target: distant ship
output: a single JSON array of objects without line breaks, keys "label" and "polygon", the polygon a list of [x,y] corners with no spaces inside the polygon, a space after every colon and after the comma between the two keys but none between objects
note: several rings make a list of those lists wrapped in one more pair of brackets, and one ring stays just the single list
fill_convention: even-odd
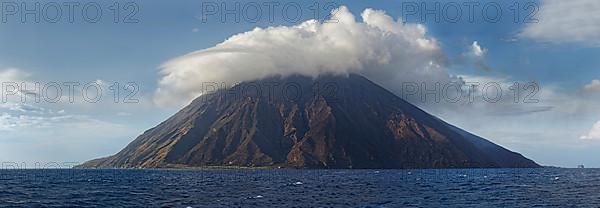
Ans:
[{"label": "distant ship", "polygon": [[582,169],[586,167],[583,165],[577,165],[579,166],[577,167]]}]

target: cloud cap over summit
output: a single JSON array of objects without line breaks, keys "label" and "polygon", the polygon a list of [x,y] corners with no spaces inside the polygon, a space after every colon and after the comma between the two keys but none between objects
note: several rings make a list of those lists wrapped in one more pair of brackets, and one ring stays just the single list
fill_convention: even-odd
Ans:
[{"label": "cloud cap over summit", "polygon": [[202,83],[224,83],[230,86],[238,83],[276,75],[286,76],[296,74],[314,77],[321,74],[338,74],[359,73],[389,88],[394,88],[393,84],[404,81],[431,82],[449,80],[449,75],[444,66],[445,58],[436,39],[427,36],[425,27],[420,24],[403,23],[401,19],[395,20],[384,12],[379,10],[366,9],[361,13],[362,22],[358,22],[355,17],[344,5],[331,12],[331,19],[323,22],[309,20],[294,26],[280,26],[256,29],[235,35],[213,47],[200,50],[172,59],[161,66],[161,78],[155,96],[155,103],[162,105],[183,105],[203,93]]}]

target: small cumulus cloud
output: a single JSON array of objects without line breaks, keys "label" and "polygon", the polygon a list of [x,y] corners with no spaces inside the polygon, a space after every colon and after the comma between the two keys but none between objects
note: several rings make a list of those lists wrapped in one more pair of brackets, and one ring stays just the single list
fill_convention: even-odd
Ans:
[{"label": "small cumulus cloud", "polygon": [[487,51],[487,50],[483,48],[479,45],[478,41],[473,41],[473,43],[471,45],[471,52],[474,56],[479,57],[483,57]]},{"label": "small cumulus cloud", "polygon": [[491,71],[492,69],[487,63],[485,59],[485,56],[488,50],[484,48],[479,45],[478,41],[474,41],[471,45],[471,52],[474,58],[474,61],[475,67],[481,70],[486,71]]},{"label": "small cumulus cloud", "polygon": [[600,80],[592,80],[591,83],[585,85],[583,88],[585,92],[600,92]]},{"label": "small cumulus cloud", "polygon": [[592,129],[591,129],[585,134],[580,136],[580,139],[589,140],[596,139],[600,139],[600,120],[593,125]]},{"label": "small cumulus cloud", "polygon": [[105,80],[99,79],[97,79],[93,82],[97,85],[102,86],[107,86],[107,82]]},{"label": "small cumulus cloud", "polygon": [[462,53],[461,57],[459,58],[458,63],[463,64],[474,67],[480,70],[485,71],[490,71],[493,69],[487,64],[486,60],[486,56],[489,50],[483,47],[482,47],[478,41],[473,41],[468,47],[466,51]]}]

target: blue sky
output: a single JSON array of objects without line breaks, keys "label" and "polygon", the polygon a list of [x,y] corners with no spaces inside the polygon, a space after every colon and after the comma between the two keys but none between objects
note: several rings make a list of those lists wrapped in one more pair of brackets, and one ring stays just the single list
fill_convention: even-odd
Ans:
[{"label": "blue sky", "polygon": [[[164,78],[162,65],[173,59],[194,51],[213,47],[234,35],[260,27],[297,25],[315,16],[312,5],[319,4],[319,20],[323,21],[334,6],[326,1],[286,1],[279,4],[298,3],[303,13],[297,21],[286,21],[280,7],[274,14],[274,21],[270,21],[265,14],[258,22],[238,21],[221,21],[219,14],[207,16],[201,7],[209,1],[134,1],[140,11],[133,16],[139,23],[114,23],[110,7],[115,1],[99,2],[103,11],[102,19],[96,23],[87,23],[77,14],[73,23],[63,19],[57,23],[27,21],[22,23],[19,16],[7,16],[7,21],[0,24],[0,78],[4,82],[64,82],[99,83],[107,96],[97,103],[74,102],[42,103],[24,103],[13,100],[2,104],[0,135],[0,161],[32,164],[36,162],[78,162],[115,153],[145,130],[154,126],[181,107],[156,105],[156,90],[162,86],[158,83]],[[535,82],[539,84],[541,91],[535,95],[541,102],[533,104],[504,105],[500,103],[449,107],[434,103],[415,103],[429,112],[465,129],[525,155],[542,164],[571,167],[581,164],[600,168],[600,139],[593,125],[600,120],[600,110],[595,107],[600,101],[600,84],[594,85],[594,80],[600,79],[599,43],[600,25],[594,23],[599,18],[585,8],[599,8],[598,2],[581,0],[571,4],[551,1],[531,1],[541,9],[536,13],[537,23],[514,22],[510,5],[519,2],[521,18],[531,11],[522,8],[526,1],[482,1],[476,9],[474,21],[470,22],[464,14],[459,22],[437,21],[430,15],[425,22],[419,17],[421,11],[405,19],[410,24],[422,24],[427,30],[426,37],[436,40],[446,60],[443,67],[451,76],[462,76],[472,81],[488,80],[505,84]],[[381,10],[396,20],[403,16],[403,1],[335,1],[336,5],[345,5],[360,23],[360,13],[367,8]],[[109,86],[116,82],[122,83],[133,82],[139,86],[138,103],[111,103]],[[503,13],[501,20],[495,23],[485,21],[481,15],[483,4],[497,2]],[[444,1],[414,1],[420,7],[424,5],[433,7],[438,2],[442,7],[449,3]],[[225,5],[233,7],[237,1],[224,1]],[[479,55],[473,55],[475,45],[481,50]],[[120,18],[130,11],[122,8]],[[31,6],[33,1],[16,1]],[[253,2],[238,1],[243,6]],[[453,1],[461,5],[468,1]],[[262,6],[262,1],[252,1]],[[488,68],[484,71],[478,63]],[[35,112],[30,109],[43,109]]]}]

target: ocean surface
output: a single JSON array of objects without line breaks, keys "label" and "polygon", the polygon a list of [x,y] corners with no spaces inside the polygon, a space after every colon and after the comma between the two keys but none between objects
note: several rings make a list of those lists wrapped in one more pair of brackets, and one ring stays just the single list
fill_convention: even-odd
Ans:
[{"label": "ocean surface", "polygon": [[385,207],[592,207],[600,207],[600,169],[552,169],[495,169],[413,170],[68,170],[64,169],[28,170],[0,170],[0,206],[5,207],[182,207]]}]

